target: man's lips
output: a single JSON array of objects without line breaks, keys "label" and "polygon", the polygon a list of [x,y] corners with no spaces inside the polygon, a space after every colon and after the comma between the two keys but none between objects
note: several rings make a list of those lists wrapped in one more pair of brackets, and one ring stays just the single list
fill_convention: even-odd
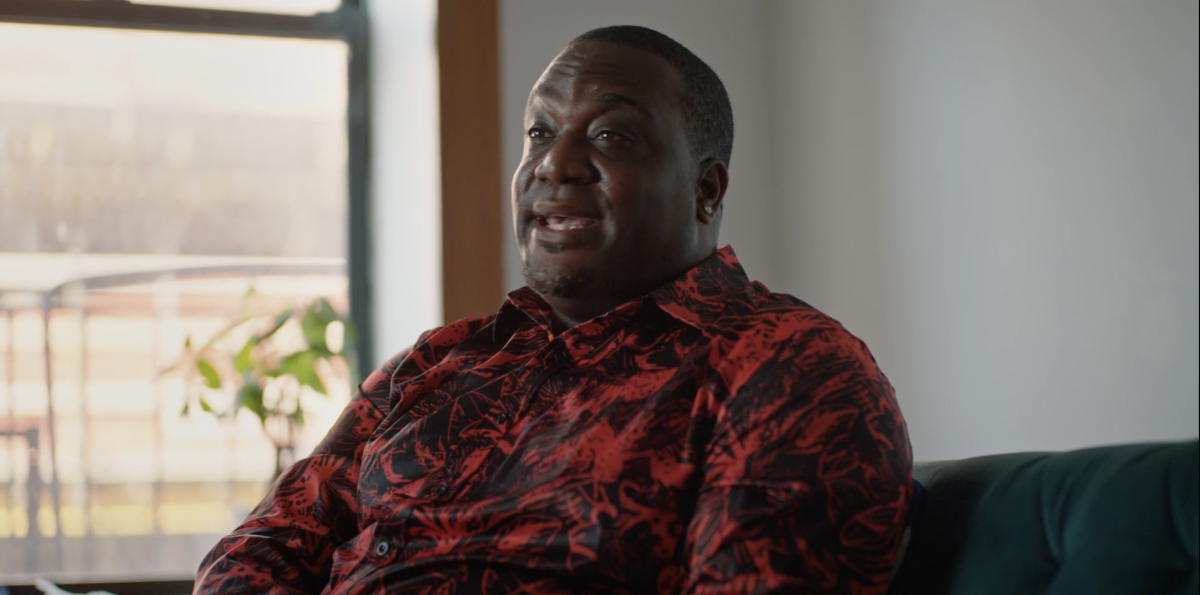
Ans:
[{"label": "man's lips", "polygon": [[604,220],[602,212],[594,205],[593,201],[580,198],[576,199],[559,198],[554,200],[539,200],[530,205],[527,216],[532,224],[531,239],[561,247],[565,247],[590,243],[597,238]]},{"label": "man's lips", "polygon": [[561,215],[550,215],[537,217],[538,226],[551,231],[568,231],[585,229],[598,225],[600,221],[594,218],[588,217]]},{"label": "man's lips", "polygon": [[591,216],[591,213],[576,212],[538,214],[534,216],[529,234],[531,246],[540,245],[553,254],[567,249],[580,248],[594,244],[602,238],[603,219]]}]

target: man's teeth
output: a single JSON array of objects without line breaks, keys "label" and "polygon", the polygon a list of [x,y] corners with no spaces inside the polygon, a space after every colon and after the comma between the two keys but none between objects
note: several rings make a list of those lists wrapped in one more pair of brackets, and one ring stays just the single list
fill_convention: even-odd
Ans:
[{"label": "man's teeth", "polygon": [[586,218],[562,216],[549,216],[544,219],[545,225],[548,229],[557,231],[564,230],[580,229],[588,226],[592,223],[591,219]]}]

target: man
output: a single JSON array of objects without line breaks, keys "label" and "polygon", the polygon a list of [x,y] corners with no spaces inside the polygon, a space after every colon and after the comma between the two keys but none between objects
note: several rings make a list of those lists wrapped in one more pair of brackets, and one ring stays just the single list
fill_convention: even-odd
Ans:
[{"label": "man", "polygon": [[891,388],[864,345],[832,320],[791,296],[775,294],[747,279],[731,248],[716,249],[732,144],[732,112],[722,82],[702,61],[668,37],[637,26],[594,30],[574,40],[546,69],[527,101],[525,153],[512,182],[513,219],[528,287],[513,292],[495,316],[459,321],[428,333],[369,377],[314,455],[289,468],[243,525],[217,545],[201,564],[196,593],[885,593],[911,499],[911,455],[905,428]]}]

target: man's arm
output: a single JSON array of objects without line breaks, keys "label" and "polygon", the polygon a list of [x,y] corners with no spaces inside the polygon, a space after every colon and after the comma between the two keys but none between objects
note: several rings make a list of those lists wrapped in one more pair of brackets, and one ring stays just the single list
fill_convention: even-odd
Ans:
[{"label": "man's arm", "polygon": [[327,584],[333,550],[358,533],[355,495],[363,446],[387,412],[391,376],[410,353],[407,349],[390,360],[365,380],[330,431],[309,457],[294,464],[281,475],[265,498],[233,533],[221,539],[202,561],[195,585],[194,594],[232,595],[245,594],[294,594],[319,593]]},{"label": "man's arm", "polygon": [[891,387],[862,343],[838,327],[825,327],[775,348],[719,412],[695,515],[688,529],[688,577],[685,592],[703,594],[731,593],[885,594],[904,527],[911,497],[911,452],[905,427]]}]

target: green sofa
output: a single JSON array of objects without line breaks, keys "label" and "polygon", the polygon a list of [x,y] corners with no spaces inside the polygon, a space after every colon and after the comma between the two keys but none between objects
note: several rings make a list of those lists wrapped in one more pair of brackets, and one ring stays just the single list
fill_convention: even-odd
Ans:
[{"label": "green sofa", "polygon": [[1200,442],[1122,445],[1059,453],[1022,453],[918,464],[913,475],[923,487],[914,505],[911,530],[890,595],[1151,595],[1164,594],[1197,595],[1200,591],[1200,559],[1198,549]]}]

